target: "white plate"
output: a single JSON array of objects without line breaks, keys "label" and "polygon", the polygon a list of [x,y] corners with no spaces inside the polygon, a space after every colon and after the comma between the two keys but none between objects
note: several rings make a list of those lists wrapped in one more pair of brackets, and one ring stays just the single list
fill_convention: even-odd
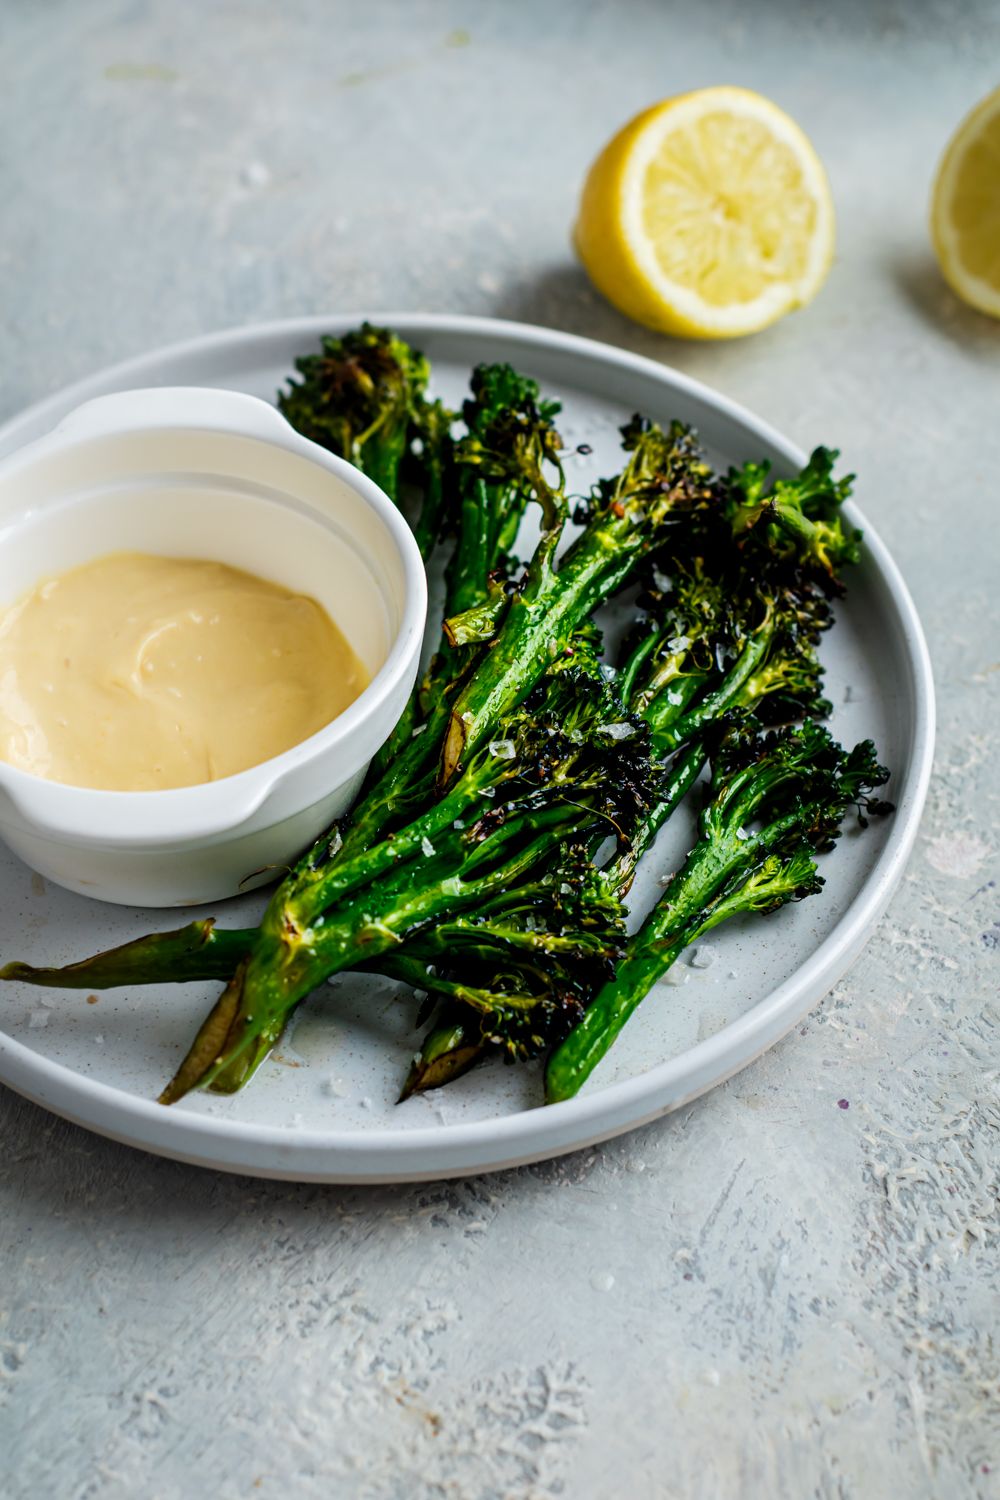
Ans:
[{"label": "white plate", "polygon": [[[116,1139],[189,1162],[258,1175],[320,1181],[403,1181],[483,1171],[551,1156],[615,1135],[668,1112],[735,1073],[783,1036],[839,979],[859,952],[901,877],[924,803],[933,749],[933,687],[925,642],[910,596],[885,548],[853,506],[850,518],[866,530],[865,556],[824,648],[835,733],[846,742],[871,735],[893,771],[894,816],[846,836],[822,865],[828,886],[820,897],[712,935],[715,962],[682,985],[657,987],[577,1100],[544,1108],[538,1068],[487,1065],[435,1094],[395,1105],[398,1088],[417,1038],[412,1002],[389,981],[347,975],[302,1006],[293,1030],[248,1088],[231,1100],[200,1093],[167,1110],[151,1101],[178,1061],[218,987],[194,985],[106,992],[93,1004],[85,994],[7,985],[1,991],[0,1081],[66,1118]],[[475,362],[508,359],[565,404],[559,427],[568,444],[590,443],[594,457],[571,460],[574,487],[618,467],[617,426],[633,412],[693,422],[717,465],[767,455],[781,472],[800,466],[804,455],[766,424],[695,381],[628,352],[544,329],[474,318],[375,314],[429,354],[435,391],[457,404]],[[156,384],[219,385],[271,398],[296,358],[322,335],[360,322],[356,316],[292,320],[193,340],[113,367],[37,405],[0,429],[0,454],[45,432],[79,402],[105,392]],[[57,965],[164,925],[170,914],[106,906],[48,887],[0,849],[0,956]],[[647,906],[690,833],[690,820],[678,815],[650,858],[635,905]],[[221,923],[244,926],[257,919],[261,897],[222,904]]]}]

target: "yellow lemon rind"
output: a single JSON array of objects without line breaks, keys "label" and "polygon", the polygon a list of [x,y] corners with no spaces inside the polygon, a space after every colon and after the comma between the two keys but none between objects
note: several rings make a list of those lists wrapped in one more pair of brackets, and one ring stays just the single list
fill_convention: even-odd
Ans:
[{"label": "yellow lemon rind", "polygon": [[931,192],[930,227],[932,242],[942,274],[950,287],[964,303],[992,317],[1000,318],[1000,285],[995,286],[970,271],[964,263],[961,248],[961,239],[952,220],[951,207],[960,169],[967,151],[981,137],[985,124],[1000,112],[1000,87],[979,102],[961,122],[948,144],[937,170]]},{"label": "yellow lemon rind", "polygon": [[[834,255],[834,218],[831,195],[823,167],[805,134],[783,111],[753,91],[725,85],[681,95],[651,107],[626,125],[608,144],[592,166],[584,187],[574,238],[577,251],[595,286],[626,315],[659,331],[700,339],[722,339],[756,332],[811,300],[825,279]],[[723,109],[757,119],[794,152],[816,207],[817,221],[805,274],[795,282],[773,283],[759,299],[716,307],[664,275],[643,227],[641,216],[643,177],[665,136],[704,113]]]}]

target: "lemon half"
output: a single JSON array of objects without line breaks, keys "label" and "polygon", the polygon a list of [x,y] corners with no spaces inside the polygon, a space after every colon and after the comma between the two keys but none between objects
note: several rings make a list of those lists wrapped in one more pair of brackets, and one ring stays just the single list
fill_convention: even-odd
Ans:
[{"label": "lemon half", "polygon": [[943,275],[961,300],[986,313],[1000,318],[1000,88],[982,100],[962,122],[946,148],[933,186],[931,205],[931,235]]},{"label": "lemon half", "polygon": [[622,311],[649,327],[694,338],[725,338],[757,331],[813,298],[828,273],[834,247],[834,211],[824,168],[805,135],[791,118],[763,96],[739,87],[707,88],[661,102],[636,117],[615,136],[594,163],[585,182],[574,239],[581,260],[597,288]]}]

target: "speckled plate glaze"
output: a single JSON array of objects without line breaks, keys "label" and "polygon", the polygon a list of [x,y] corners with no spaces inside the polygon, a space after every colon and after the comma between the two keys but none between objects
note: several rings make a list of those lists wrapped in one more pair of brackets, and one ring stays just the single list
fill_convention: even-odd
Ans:
[{"label": "speckled plate glaze", "polygon": [[[847,970],[884,910],[913,844],[929,778],[933,745],[933,689],[927,649],[910,596],[889,553],[854,506],[851,518],[866,530],[865,556],[824,648],[835,733],[846,741],[872,735],[894,773],[888,791],[898,811],[860,836],[851,830],[824,863],[825,893],[765,919],[713,933],[709,967],[679,966],[680,983],[657,986],[578,1099],[544,1108],[537,1068],[488,1065],[439,1092],[396,1105],[399,1085],[416,1039],[413,1002],[388,980],[342,976],[304,1005],[281,1046],[248,1089],[229,1100],[201,1093],[168,1110],[152,1101],[180,1057],[218,987],[193,985],[107,992],[98,997],[8,985],[0,993],[0,1081],[54,1112],[112,1138],[188,1162],[254,1175],[316,1181],[369,1182],[432,1179],[490,1170],[556,1155],[614,1135],[667,1113],[737,1072],[790,1030]],[[508,359],[565,404],[560,428],[569,445],[587,441],[594,456],[571,460],[575,487],[618,466],[617,427],[634,411],[692,422],[718,464],[767,455],[781,474],[801,465],[804,455],[769,426],[723,397],[666,367],[611,347],[544,329],[472,317],[368,314],[394,327],[430,355],[436,392],[457,404],[473,363]],[[281,322],[198,339],[119,364],[35,406],[0,429],[0,454],[41,435],[84,399],[129,387],[192,384],[233,388],[271,399],[296,358],[325,333],[355,325],[362,314]],[[0,956],[50,964],[69,961],[164,924],[165,913],[107,906],[51,888],[0,848]],[[633,897],[637,916],[655,900],[657,876],[674,867],[692,827],[682,811],[653,850]],[[249,925],[263,900],[259,895],[221,905],[222,924]]]}]

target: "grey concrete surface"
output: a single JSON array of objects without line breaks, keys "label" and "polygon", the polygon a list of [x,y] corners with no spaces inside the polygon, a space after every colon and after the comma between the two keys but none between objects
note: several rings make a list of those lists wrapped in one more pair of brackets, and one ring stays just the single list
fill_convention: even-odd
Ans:
[{"label": "grey concrete surface", "polygon": [[[84,1134],[5,1093],[0,1161],[0,1491],[12,1497],[356,1497],[360,1500],[526,1500],[561,1495],[587,1500],[866,1500],[1000,1496],[997,987],[1000,971],[996,745],[1000,655],[997,606],[1000,327],[959,305],[939,280],[924,231],[929,180],[946,137],[966,109],[999,80],[1000,12],[994,4],[495,3],[4,0],[0,8],[0,318],[0,417],[107,361],[207,329],[289,314],[367,306],[473,311],[534,320],[607,339],[675,364],[758,410],[802,443],[835,442],[861,476],[861,499],[907,574],[928,630],[941,700],[939,759],[925,827],[902,890],[854,971],[798,1033],[728,1085],[653,1128],[560,1162],[452,1185],[348,1191],[242,1181],[163,1162]],[[724,347],[671,343],[629,325],[590,291],[566,244],[581,172],[610,131],[641,106],[672,91],[722,80],[760,87],[800,119],[828,164],[840,222],[837,264],[817,303],[763,335]]]}]

